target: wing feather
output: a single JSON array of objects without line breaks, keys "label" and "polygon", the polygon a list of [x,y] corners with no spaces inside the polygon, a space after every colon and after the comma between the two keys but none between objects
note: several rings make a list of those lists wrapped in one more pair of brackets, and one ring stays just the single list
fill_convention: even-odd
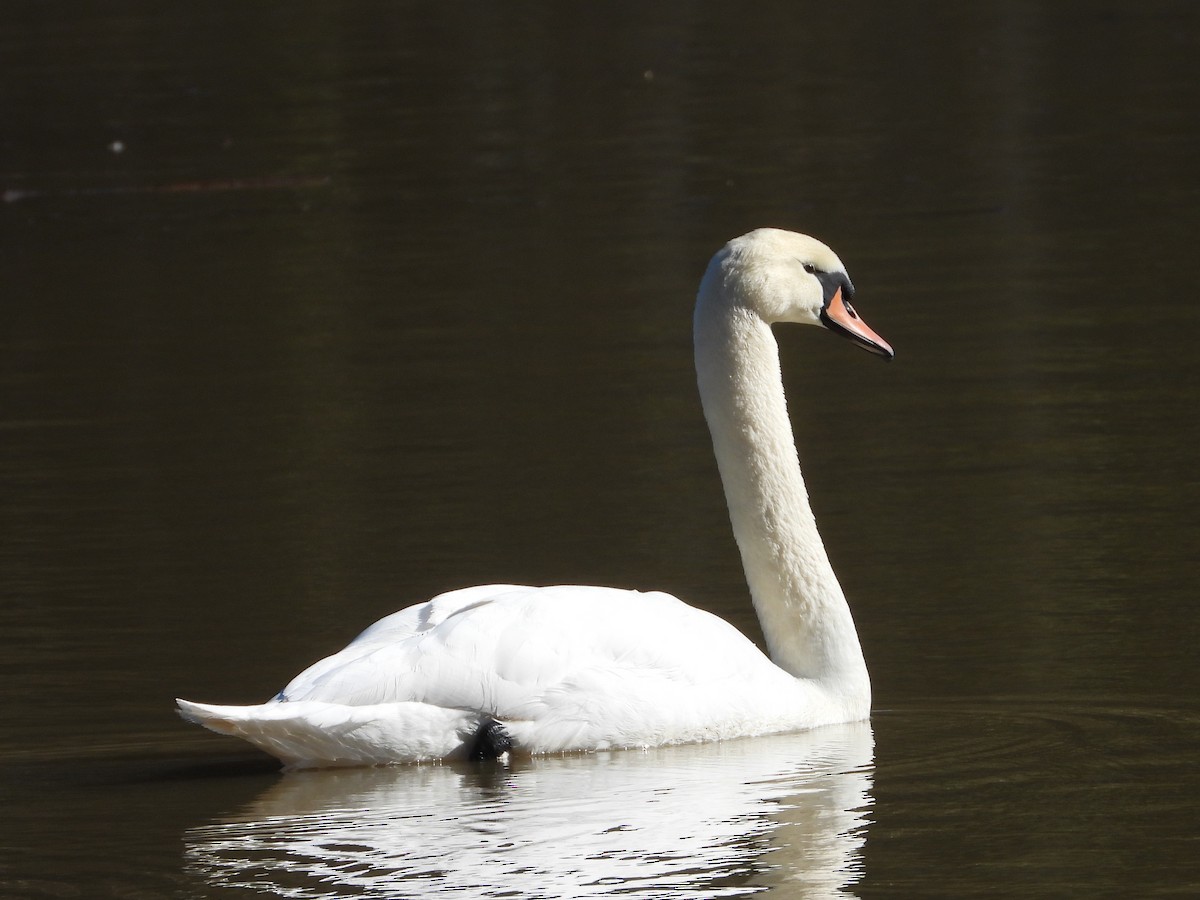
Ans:
[{"label": "wing feather", "polygon": [[352,706],[413,701],[444,708],[482,711],[501,719],[608,720],[619,709],[646,708],[646,714],[669,693],[685,705],[696,702],[696,687],[720,692],[730,679],[752,678],[761,670],[775,670],[756,647],[728,623],[666,594],[573,586],[539,588],[499,585],[454,591],[378,620],[343,650],[303,671],[283,690],[281,700],[339,703]]}]

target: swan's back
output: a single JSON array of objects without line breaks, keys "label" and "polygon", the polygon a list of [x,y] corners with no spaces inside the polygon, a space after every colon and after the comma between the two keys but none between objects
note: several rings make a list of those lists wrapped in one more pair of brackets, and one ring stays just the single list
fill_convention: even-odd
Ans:
[{"label": "swan's back", "polygon": [[353,706],[414,700],[449,708],[478,709],[501,719],[532,719],[586,681],[607,680],[611,691],[623,682],[647,691],[657,682],[717,690],[726,680],[750,677],[767,660],[748,639],[721,618],[687,605],[669,594],[583,586],[537,587],[498,585],[452,591],[379,620],[341,651],[302,672],[275,699],[285,702],[312,700]]}]

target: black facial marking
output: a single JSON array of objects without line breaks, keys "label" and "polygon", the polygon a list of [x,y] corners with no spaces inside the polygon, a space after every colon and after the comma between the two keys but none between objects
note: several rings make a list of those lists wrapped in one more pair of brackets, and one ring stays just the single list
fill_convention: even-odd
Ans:
[{"label": "black facial marking", "polygon": [[854,288],[847,275],[842,272],[824,272],[819,270],[814,273],[823,288],[823,307],[827,309],[838,289],[841,289],[843,301],[848,311],[852,316],[856,317],[850,302],[854,294]]}]

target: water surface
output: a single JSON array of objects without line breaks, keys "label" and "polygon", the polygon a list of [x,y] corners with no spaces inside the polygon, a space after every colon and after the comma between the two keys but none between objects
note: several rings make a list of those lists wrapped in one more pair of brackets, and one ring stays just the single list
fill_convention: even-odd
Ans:
[{"label": "water surface", "polygon": [[[0,501],[0,893],[15,896],[421,896],[430,890],[569,896],[1155,896],[1195,893],[1197,690],[1197,321],[1192,238],[1200,225],[1200,16],[1189,2],[931,5],[892,17],[865,3],[817,11],[782,3],[734,16],[725,4],[630,4],[589,11],[373,4],[164,10],[137,2],[60,17],[33,4],[6,9],[0,34],[1,172]],[[778,329],[797,440],[824,536],[857,618],[877,696],[871,728],[726,746],[536,761],[495,773],[447,767],[284,776],[251,752],[177,721],[171,698],[256,703],[382,614],[449,588],[482,582],[595,583],[668,590],[726,617],[757,638],[691,373],[690,306],[707,258],[728,238],[762,224],[814,232],[838,249],[858,287],[858,309],[898,351],[890,366],[811,329]]]}]

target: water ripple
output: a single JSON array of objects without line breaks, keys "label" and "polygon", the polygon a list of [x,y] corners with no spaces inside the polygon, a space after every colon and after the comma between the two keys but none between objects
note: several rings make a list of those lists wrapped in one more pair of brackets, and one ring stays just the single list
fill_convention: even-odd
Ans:
[{"label": "water ripple", "polygon": [[860,855],[870,797],[873,738],[869,725],[860,724],[801,734],[709,745],[540,759],[494,768],[434,766],[290,773],[234,817],[188,830],[185,839],[188,868],[212,885],[257,888],[290,898],[371,897],[671,898],[748,896],[787,883],[807,897],[843,897],[861,875]]}]

